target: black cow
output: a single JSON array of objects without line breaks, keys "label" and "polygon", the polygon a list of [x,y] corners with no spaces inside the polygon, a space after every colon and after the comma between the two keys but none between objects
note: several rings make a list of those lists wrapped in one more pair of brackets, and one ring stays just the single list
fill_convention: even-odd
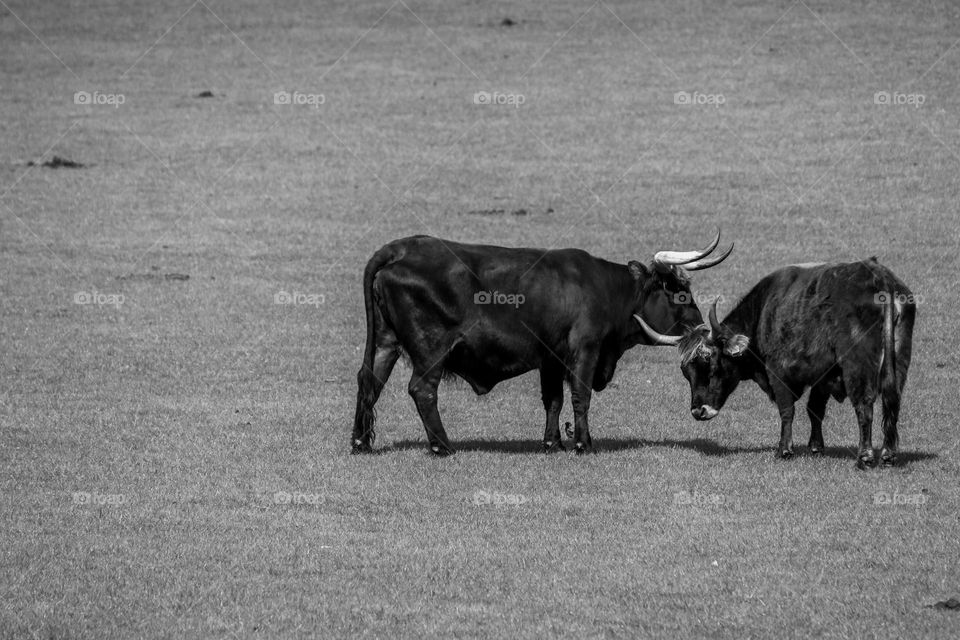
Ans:
[{"label": "black cow", "polygon": [[603,390],[611,379],[618,361],[626,350],[638,344],[657,344],[638,323],[641,315],[662,332],[681,331],[701,323],[703,318],[693,301],[686,272],[709,267],[723,261],[734,247],[707,259],[719,242],[719,232],[713,242],[700,252],[658,251],[649,267],[632,260],[627,266],[609,262],[577,249],[550,250],[463,244],[420,235],[391,242],[376,252],[366,266],[363,280],[368,340],[358,379],[357,407],[351,442],[353,453],[370,452],[374,436],[374,406],[401,352],[408,354],[414,371],[408,387],[427,432],[430,450],[439,455],[454,453],[437,412],[437,388],[444,374],[454,374],[466,380],[477,394],[485,394],[499,382],[538,368],[546,417],[544,447],[548,452],[562,448],[558,419],[563,401],[563,380],[570,385],[575,418],[575,444],[578,454],[593,449],[587,419],[592,390]]},{"label": "black cow", "polygon": [[806,409],[811,422],[810,452],[821,454],[824,446],[821,427],[828,396],[842,402],[849,394],[860,427],[859,467],[875,464],[871,435],[874,403],[879,394],[882,399],[884,443],[880,458],[883,465],[893,465],[896,457],[900,403],[911,357],[912,333],[916,310],[913,293],[891,272],[872,258],[864,262],[788,266],[761,279],[720,324],[714,303],[708,315],[709,326],[695,328],[679,341],[682,371],[691,386],[691,414],[698,420],[712,419],[741,380],[753,379],[777,405],[782,423],[778,456],[792,457],[792,428],[794,405],[808,386],[811,390]]}]

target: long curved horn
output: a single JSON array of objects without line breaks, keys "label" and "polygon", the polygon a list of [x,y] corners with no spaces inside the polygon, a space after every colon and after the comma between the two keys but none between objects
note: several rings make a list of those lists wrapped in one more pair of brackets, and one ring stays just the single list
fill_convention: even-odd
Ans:
[{"label": "long curved horn", "polygon": [[720,237],[719,228],[715,237],[711,243],[703,249],[698,251],[660,251],[655,254],[653,259],[654,265],[659,267],[668,268],[673,265],[682,265],[699,260],[713,251],[719,243]]},{"label": "long curved horn", "polygon": [[717,317],[717,306],[719,299],[719,295],[713,302],[709,311],[708,317],[710,329],[710,333],[707,339],[712,339],[721,335],[723,331],[722,326]]},{"label": "long curved horn", "polygon": [[708,258],[704,258],[690,263],[684,264],[682,267],[688,271],[695,271],[711,267],[718,264],[728,257],[734,248],[734,244],[731,244],[729,248],[721,254],[715,255]]},{"label": "long curved horn", "polygon": [[666,346],[677,346],[681,340],[683,336],[667,336],[656,331],[645,322],[639,314],[633,314],[633,316],[651,340],[656,344]]}]

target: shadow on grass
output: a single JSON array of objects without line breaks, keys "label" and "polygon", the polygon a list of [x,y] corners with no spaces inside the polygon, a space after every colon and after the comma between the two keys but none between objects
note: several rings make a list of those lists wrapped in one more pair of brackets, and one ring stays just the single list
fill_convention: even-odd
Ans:
[{"label": "shadow on grass", "polygon": [[[668,439],[658,440],[628,438],[626,439],[594,439],[596,452],[619,451],[655,447],[679,448],[692,450],[708,456],[725,456],[756,453],[766,453],[773,457],[776,445],[753,447],[727,446],[706,438],[683,440]],[[473,440],[451,440],[452,447],[458,451],[478,451],[517,454],[542,454],[542,445],[538,440]],[[918,451],[899,451],[897,458],[897,466],[902,466],[913,462],[937,458],[937,454]],[[856,460],[856,447],[825,447],[822,456],[828,458]],[[380,451],[418,449],[428,452],[426,440],[399,440]],[[796,457],[811,457],[805,445],[795,446]],[[573,442],[569,440],[564,442],[568,452],[573,450]]]}]

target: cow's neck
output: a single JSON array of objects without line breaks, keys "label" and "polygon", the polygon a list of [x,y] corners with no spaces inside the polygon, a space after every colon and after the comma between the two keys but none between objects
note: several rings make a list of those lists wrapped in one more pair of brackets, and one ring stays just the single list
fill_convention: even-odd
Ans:
[{"label": "cow's neck", "polygon": [[760,349],[757,340],[759,320],[763,301],[757,290],[751,290],[727,316],[722,322],[724,328],[734,333],[747,336],[750,340],[748,352],[738,359],[738,370],[741,380],[753,379],[759,381],[758,376],[763,377],[765,372],[764,355]]},{"label": "cow's neck", "polygon": [[646,335],[634,317],[634,313],[640,313],[643,306],[645,295],[643,280],[639,282],[631,280],[630,285],[632,289],[629,304],[622,309],[618,309],[619,317],[623,318],[619,330],[621,345],[621,355],[627,350],[641,344],[648,344]]}]

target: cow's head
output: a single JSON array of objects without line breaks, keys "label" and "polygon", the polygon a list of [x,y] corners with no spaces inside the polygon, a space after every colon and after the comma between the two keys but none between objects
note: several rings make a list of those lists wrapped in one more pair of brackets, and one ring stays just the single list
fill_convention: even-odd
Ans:
[{"label": "cow's head", "polygon": [[703,319],[690,288],[690,281],[687,272],[708,268],[721,262],[733,251],[733,245],[715,256],[708,257],[719,245],[720,235],[718,231],[713,241],[706,247],[698,251],[660,251],[655,254],[652,263],[647,267],[633,260],[628,266],[633,277],[640,285],[640,295],[633,315],[650,344],[676,345],[687,331],[703,323]]},{"label": "cow's head", "polygon": [[716,311],[717,302],[714,300],[708,315],[708,324],[699,326],[688,332],[679,343],[681,355],[681,371],[690,384],[691,392],[691,413],[696,420],[708,420],[716,416],[741,379],[741,371],[750,341],[748,337],[733,331],[718,321]]}]

